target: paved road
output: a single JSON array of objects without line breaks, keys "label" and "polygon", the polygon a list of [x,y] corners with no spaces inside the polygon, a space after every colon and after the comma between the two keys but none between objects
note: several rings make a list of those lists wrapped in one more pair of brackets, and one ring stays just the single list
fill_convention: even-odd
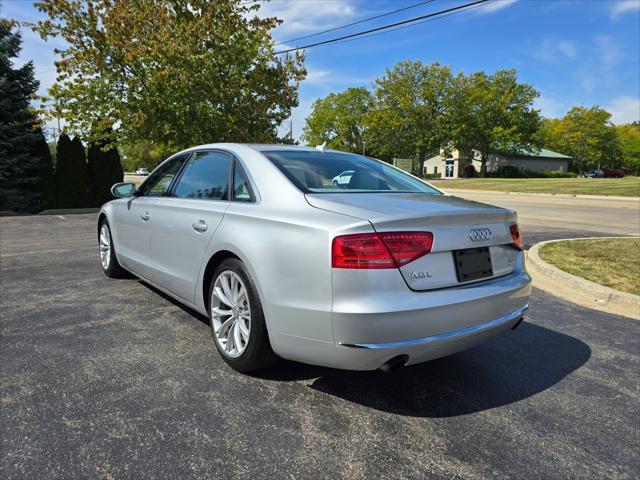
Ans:
[{"label": "paved road", "polygon": [[637,478],[640,474],[640,322],[587,310],[534,290],[529,318],[519,329],[469,351],[390,374],[343,372],[287,362],[257,376],[240,375],[229,369],[215,353],[206,319],[180,306],[138,280],[108,280],[98,266],[94,215],[0,218],[1,293],[0,345],[1,433],[0,479],[104,478],[598,478]]},{"label": "paved road", "polygon": [[517,211],[522,229],[530,235],[524,238],[529,245],[540,241],[557,238],[568,238],[580,236],[595,236],[640,235],[640,198],[622,199],[618,198],[545,196],[474,191],[450,190],[451,194],[472,200],[506,207]]}]

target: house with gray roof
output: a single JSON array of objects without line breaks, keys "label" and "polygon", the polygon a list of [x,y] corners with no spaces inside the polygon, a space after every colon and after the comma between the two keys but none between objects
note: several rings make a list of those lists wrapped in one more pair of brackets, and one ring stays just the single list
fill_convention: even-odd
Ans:
[{"label": "house with gray roof", "polygon": [[[567,172],[572,157],[548,149],[543,148],[534,150],[522,150],[515,154],[490,153],[487,157],[487,172],[494,172],[501,166],[509,165],[524,171],[552,171]],[[457,149],[446,153],[443,149],[440,154],[423,161],[422,174],[440,174],[441,178],[459,178],[465,176],[465,167],[472,164],[476,171],[480,173],[481,165],[481,157],[479,152],[474,151],[472,158],[462,155]]]}]

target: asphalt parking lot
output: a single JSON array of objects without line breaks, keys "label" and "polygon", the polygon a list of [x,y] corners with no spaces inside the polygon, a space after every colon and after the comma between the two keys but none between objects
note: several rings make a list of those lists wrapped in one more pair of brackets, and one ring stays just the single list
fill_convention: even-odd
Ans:
[{"label": "asphalt parking lot", "polygon": [[[0,218],[1,281],[0,285],[1,479],[109,478],[638,478],[640,471],[640,322],[581,308],[535,290],[528,319],[519,329],[466,352],[389,374],[346,372],[285,362],[257,376],[241,375],[229,369],[215,352],[206,318],[186,309],[136,279],[112,280],[102,274],[97,256],[95,214]],[[549,232],[524,231],[529,241]]]}]

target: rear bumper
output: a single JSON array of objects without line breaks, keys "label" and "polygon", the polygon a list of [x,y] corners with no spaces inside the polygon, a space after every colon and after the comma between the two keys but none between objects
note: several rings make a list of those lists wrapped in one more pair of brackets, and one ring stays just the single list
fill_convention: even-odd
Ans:
[{"label": "rear bumper", "polygon": [[531,290],[531,279],[524,269],[519,269],[510,275],[486,282],[458,287],[426,292],[412,292],[405,287],[396,291],[388,289],[372,297],[334,303],[334,310],[331,315],[335,342],[322,341],[279,334],[270,335],[275,352],[288,359],[335,368],[354,370],[375,370],[391,359],[400,355],[407,356],[407,365],[428,361],[462,351],[510,329],[521,320],[527,307]]},{"label": "rear bumper", "polygon": [[420,339],[410,339],[406,341],[381,344],[369,344],[365,347],[341,345],[337,345],[329,366],[337,368],[356,370],[372,370],[377,369],[390,360],[401,355],[408,357],[406,365],[416,364],[447,356],[473,347],[491,338],[507,331],[520,322],[528,304],[503,317],[479,324],[472,328],[445,333]]},{"label": "rear bumper", "polygon": [[448,342],[454,342],[476,334],[478,334],[507,325],[509,327],[516,324],[518,320],[522,319],[525,311],[529,308],[528,303],[515,311],[492,320],[469,327],[458,330],[425,337],[384,343],[370,343],[352,344],[342,343],[338,344],[346,347],[370,349],[404,349],[432,344],[436,345]]}]

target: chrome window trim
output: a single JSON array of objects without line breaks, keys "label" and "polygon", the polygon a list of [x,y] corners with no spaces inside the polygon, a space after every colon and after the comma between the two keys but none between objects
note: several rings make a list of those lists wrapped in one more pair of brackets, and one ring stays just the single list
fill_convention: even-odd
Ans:
[{"label": "chrome window trim", "polygon": [[[225,148],[199,148],[195,149],[191,148],[173,154],[163,161],[151,171],[151,173],[161,166],[165,163],[180,155],[187,155],[187,158],[177,173],[176,177],[169,188],[170,195],[161,196],[152,198],[179,198],[173,196],[173,191],[175,186],[179,180],[185,167],[195,154],[202,152],[219,152],[224,153],[230,156],[232,160],[239,163],[249,184],[253,198],[251,202],[233,202],[237,204],[253,205],[261,203],[261,195],[251,172],[244,161],[232,150]],[[230,199],[223,200],[213,199],[199,199],[201,200],[223,202],[232,202]],[[229,187],[231,190],[231,185],[233,172],[233,168],[230,168],[230,183]],[[144,185],[147,180],[145,180],[140,186]]]}]

